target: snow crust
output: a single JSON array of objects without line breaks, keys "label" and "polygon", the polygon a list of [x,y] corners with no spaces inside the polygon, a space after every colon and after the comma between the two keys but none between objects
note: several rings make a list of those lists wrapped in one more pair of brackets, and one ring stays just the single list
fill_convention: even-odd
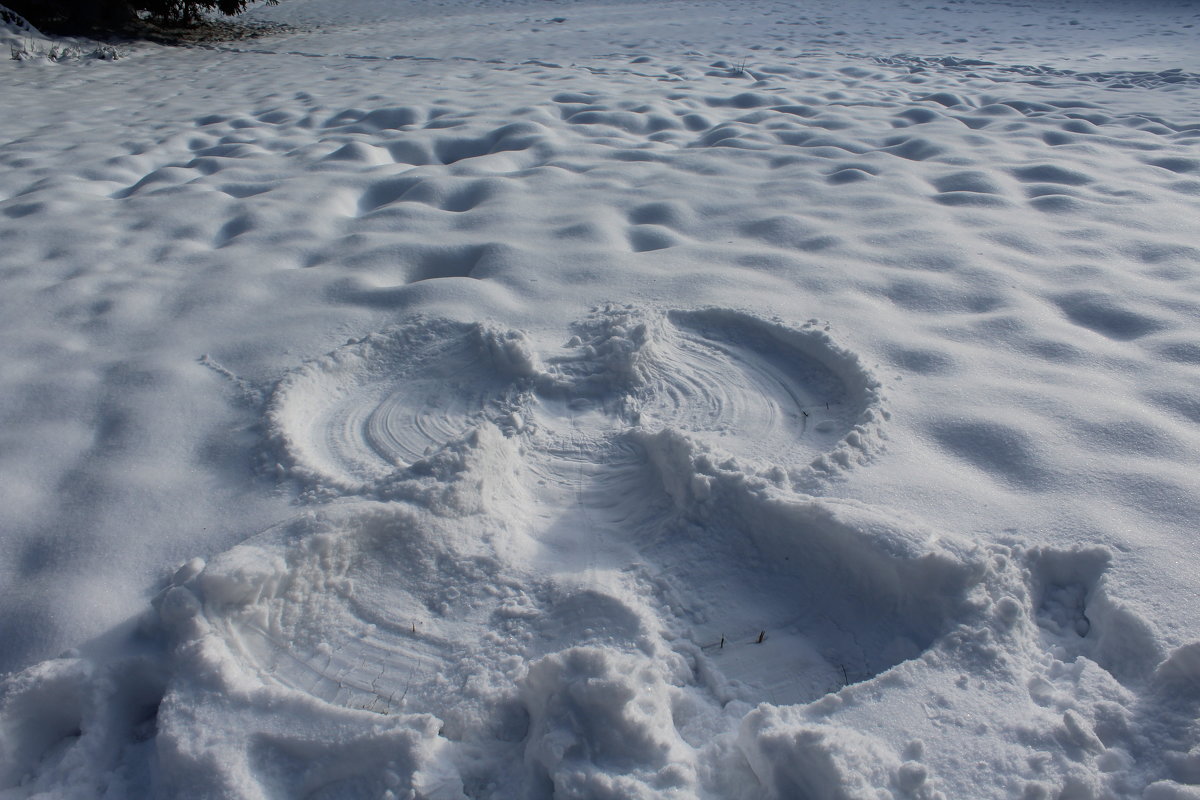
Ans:
[{"label": "snow crust", "polygon": [[1200,320],[1200,11],[1191,3],[858,2],[286,0],[249,18],[293,27],[259,38],[187,48],[129,45],[114,62],[91,42],[54,40],[4,15],[0,146],[0,798],[1200,798],[1200,595],[1197,591]]}]

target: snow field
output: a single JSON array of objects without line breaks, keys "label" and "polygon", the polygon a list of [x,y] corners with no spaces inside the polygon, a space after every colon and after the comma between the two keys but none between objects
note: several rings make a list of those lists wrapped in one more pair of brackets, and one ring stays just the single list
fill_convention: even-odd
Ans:
[{"label": "snow field", "polygon": [[1195,797],[1197,789],[1196,485],[1198,115],[1189,5],[820,4],[596,3],[344,3],[295,0],[254,14],[309,27],[259,40],[183,50],[137,47],[117,63],[34,58],[5,65],[5,98],[27,113],[0,117],[2,523],[0,797],[84,797]]}]

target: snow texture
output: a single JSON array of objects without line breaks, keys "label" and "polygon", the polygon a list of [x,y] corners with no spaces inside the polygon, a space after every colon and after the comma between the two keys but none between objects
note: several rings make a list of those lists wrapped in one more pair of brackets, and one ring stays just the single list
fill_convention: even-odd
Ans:
[{"label": "snow texture", "polygon": [[0,448],[0,798],[702,798],[711,799],[1200,798],[1200,594],[1197,590],[1200,321],[1200,10],[1188,2],[811,0],[734,4],[694,0],[287,0],[249,13],[262,36],[182,48],[53,39],[0,7],[0,35],[13,54],[0,69]]}]

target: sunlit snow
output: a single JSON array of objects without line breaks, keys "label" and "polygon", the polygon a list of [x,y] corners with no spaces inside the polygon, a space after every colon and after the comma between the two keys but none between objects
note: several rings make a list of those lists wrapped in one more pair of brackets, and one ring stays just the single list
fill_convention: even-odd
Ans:
[{"label": "sunlit snow", "polygon": [[1181,1],[860,0],[287,0],[246,14],[261,35],[186,47],[55,38],[13,21],[0,27],[13,58],[0,64],[0,799],[14,798],[1111,798],[1200,799],[1200,38],[1200,5]]}]

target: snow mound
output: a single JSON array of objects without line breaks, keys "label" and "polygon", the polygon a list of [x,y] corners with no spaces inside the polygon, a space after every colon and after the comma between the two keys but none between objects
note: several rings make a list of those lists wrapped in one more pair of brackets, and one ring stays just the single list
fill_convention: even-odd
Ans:
[{"label": "snow mound", "polygon": [[14,60],[19,60],[23,54],[32,55],[36,49],[47,44],[48,39],[39,31],[20,15],[0,4],[0,46],[10,51]]},{"label": "snow mound", "polygon": [[84,58],[113,61],[123,57],[125,53],[113,46],[79,39],[50,37],[42,33],[19,14],[0,4],[0,47],[8,50],[13,61],[43,60],[53,62],[60,62]]},{"label": "snow mound", "polygon": [[927,769],[918,761],[901,762],[895,751],[871,735],[827,725],[799,720],[785,709],[764,706],[746,716],[739,731],[738,746],[770,797],[824,797],[837,799],[893,797],[927,800],[945,797],[927,785]]},{"label": "snow mound", "polygon": [[0,26],[11,31],[29,34],[36,34],[37,30],[26,20],[20,15],[5,6],[0,5]]}]

